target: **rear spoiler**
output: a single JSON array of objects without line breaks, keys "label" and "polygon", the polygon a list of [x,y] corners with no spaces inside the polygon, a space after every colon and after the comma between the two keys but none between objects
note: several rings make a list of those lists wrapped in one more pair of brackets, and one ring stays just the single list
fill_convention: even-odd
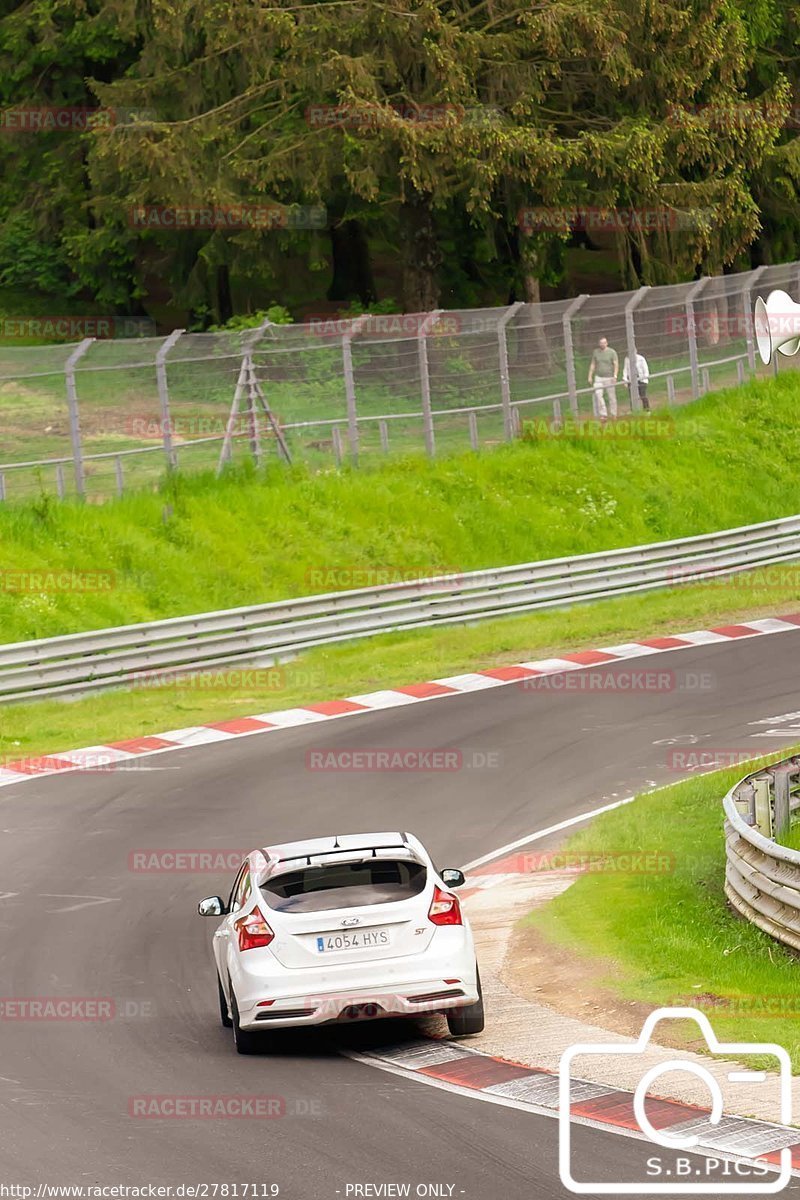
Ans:
[{"label": "rear spoiler", "polygon": [[279,859],[273,858],[267,862],[267,869],[261,873],[260,882],[297,869],[302,865],[309,866],[332,866],[342,862],[365,862],[387,857],[392,858],[397,857],[400,852],[402,857],[427,866],[412,847],[405,842],[389,845],[333,850],[307,854],[301,854]]}]

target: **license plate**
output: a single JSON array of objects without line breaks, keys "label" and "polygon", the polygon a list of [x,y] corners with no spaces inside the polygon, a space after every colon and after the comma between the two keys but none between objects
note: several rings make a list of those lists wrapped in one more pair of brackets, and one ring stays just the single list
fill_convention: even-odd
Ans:
[{"label": "license plate", "polygon": [[384,928],[376,930],[364,930],[352,931],[316,936],[316,946],[318,952],[332,952],[354,949],[363,949],[384,947],[390,944],[390,932]]}]

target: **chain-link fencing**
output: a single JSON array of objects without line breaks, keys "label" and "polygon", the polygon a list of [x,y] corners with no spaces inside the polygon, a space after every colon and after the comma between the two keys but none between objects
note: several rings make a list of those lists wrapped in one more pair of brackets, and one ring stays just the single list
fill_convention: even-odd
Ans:
[{"label": "chain-link fencing", "polygon": [[[153,485],[168,471],[222,470],[226,464],[251,459],[277,470],[287,460],[318,466],[363,462],[421,450],[430,456],[512,440],[531,416],[557,423],[598,415],[598,393],[588,378],[592,354],[602,336],[618,354],[619,380],[613,391],[619,414],[685,403],[712,391],[778,369],[779,356],[765,369],[756,352],[752,314],[755,300],[778,288],[800,294],[800,263],[791,263],[675,285],[508,307],[316,319],[299,325],[264,325],[244,331],[85,340],[41,347],[0,345],[0,500],[23,499],[45,491],[100,500],[130,488]],[[644,355],[651,373],[644,396],[635,375],[630,387],[623,382],[623,362]]]}]

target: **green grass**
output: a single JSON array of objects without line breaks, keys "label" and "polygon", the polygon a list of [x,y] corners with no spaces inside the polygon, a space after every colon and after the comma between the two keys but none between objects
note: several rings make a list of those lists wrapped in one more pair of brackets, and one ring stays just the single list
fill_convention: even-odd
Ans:
[{"label": "green grass", "polygon": [[[796,435],[800,378],[788,373],[779,379],[708,397],[674,415],[626,422],[626,438],[548,438],[430,462],[417,455],[367,469],[320,472],[274,466],[262,474],[243,470],[217,481],[213,476],[178,477],[158,492],[142,491],[100,507],[46,499],[0,506],[0,572],[48,570],[109,571],[115,586],[101,593],[69,590],[19,595],[0,575],[0,628],[5,642],[283,598],[370,582],[383,569],[411,576],[503,565],[679,537],[800,512],[800,440]],[[712,590],[730,607],[737,603],[741,589],[717,584]]]},{"label": "green grass", "polygon": [[[570,851],[608,855],[645,850],[673,856],[671,871],[632,873],[600,871],[582,873],[568,890],[526,919],[551,940],[599,964],[607,989],[623,999],[646,1002],[649,1006],[688,1005],[706,1012],[719,1039],[779,1043],[789,1051],[795,1071],[800,1063],[800,1002],[797,998],[797,957],[731,911],[723,892],[725,857],[721,800],[727,789],[747,771],[744,766],[695,778],[638,798],[634,803],[601,816],[567,842]],[[769,1005],[785,1003],[784,1014],[769,1014]],[[697,1038],[696,1025],[685,1023],[685,1034]]]},{"label": "green grass", "polygon": [[[691,409],[676,412],[669,436],[616,439],[553,438],[430,462],[410,456],[376,468],[312,473],[305,469],[236,472],[222,479],[182,476],[158,493],[142,492],[100,507],[40,499],[33,503],[0,505],[0,627],[4,643],[247,604],[398,578],[490,567],[654,541],[783,516],[800,510],[800,444],[795,436],[798,383],[789,373],[778,380],[708,397]],[[261,687],[169,688],[120,692],[71,703],[46,702],[0,709],[0,754],[34,754],[370,690],[588,645],[609,644],[656,632],[703,627],[747,615],[794,611],[799,592],[794,568],[773,568],[725,581],[611,600],[570,610],[538,613],[468,627],[417,631],[316,651]],[[41,587],[19,591],[20,574],[39,571],[105,572],[114,585],[101,591]]]}]

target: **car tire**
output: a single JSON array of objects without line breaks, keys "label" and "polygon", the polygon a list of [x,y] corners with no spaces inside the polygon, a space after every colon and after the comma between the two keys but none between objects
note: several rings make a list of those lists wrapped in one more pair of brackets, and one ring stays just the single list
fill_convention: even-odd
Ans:
[{"label": "car tire", "polygon": [[485,1017],[480,976],[476,969],[478,992],[478,1000],[473,1004],[461,1008],[448,1011],[446,1017],[449,1031],[452,1036],[462,1036],[481,1033],[484,1029]]},{"label": "car tire", "polygon": [[240,1027],[239,1020],[239,1014],[234,991],[229,981],[231,1000],[232,1023],[234,1043],[237,1052],[242,1055],[251,1055],[259,1053],[263,1047],[262,1038],[260,1034]]},{"label": "car tire", "polygon": [[229,1013],[228,1004],[218,972],[217,974],[218,990],[221,1022],[224,1028],[231,1028],[233,1023]]}]

